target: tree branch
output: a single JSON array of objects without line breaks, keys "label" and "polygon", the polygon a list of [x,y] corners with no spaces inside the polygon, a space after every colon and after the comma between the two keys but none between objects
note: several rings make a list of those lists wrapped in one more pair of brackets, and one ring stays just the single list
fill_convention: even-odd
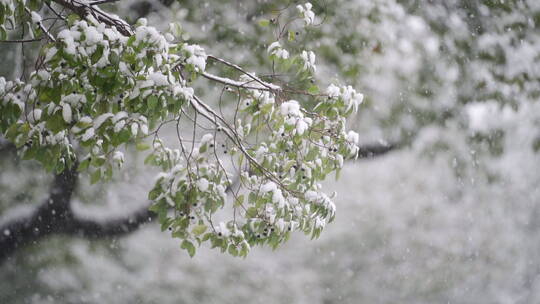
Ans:
[{"label": "tree branch", "polygon": [[63,228],[63,224],[71,217],[70,201],[77,182],[77,173],[75,167],[70,170],[64,170],[62,173],[55,176],[50,192],[49,198],[28,217],[19,218],[6,223],[0,227],[0,263],[11,255],[19,248],[34,242],[43,237],[53,233],[58,232]]},{"label": "tree branch", "polygon": [[50,192],[49,198],[29,216],[18,218],[0,226],[0,264],[11,257],[17,249],[36,242],[50,235],[60,234],[83,237],[91,239],[119,236],[129,233],[137,229],[142,225],[153,220],[155,216],[145,207],[126,217],[103,221],[97,221],[78,217],[73,214],[70,204],[76,185],[78,177],[76,166],[55,176]]},{"label": "tree branch", "polygon": [[131,36],[133,33],[131,26],[126,22],[120,18],[115,15],[110,14],[105,12],[96,6],[75,0],[52,0],[56,3],[71,10],[82,18],[86,18],[89,14],[93,16],[98,21],[110,26],[114,27],[122,34],[126,36]]},{"label": "tree branch", "polygon": [[[55,42],[56,41],[54,37],[52,35],[43,25],[40,20],[40,22],[37,22],[38,27],[39,27],[42,31],[48,38],[50,40],[53,42]],[[31,16],[32,16],[32,12],[26,7],[24,7],[25,11]]]},{"label": "tree branch", "polygon": [[92,1],[87,4],[94,6],[95,5],[99,5],[109,3],[117,2],[120,0],[99,0],[95,1]]},{"label": "tree branch", "polygon": [[280,91],[281,89],[279,86],[269,83],[263,81],[254,75],[244,70],[239,66],[235,64],[229,62],[220,58],[216,57],[212,55],[208,55],[208,58],[221,63],[225,65],[233,68],[248,76],[256,82],[267,88],[268,90],[275,91]]},{"label": "tree branch", "polygon": [[385,154],[391,151],[395,150],[399,148],[399,146],[395,144],[373,144],[371,145],[359,146],[359,150],[357,156],[359,158],[364,159],[368,159],[380,156]]},{"label": "tree branch", "polygon": [[25,43],[41,41],[44,38],[34,38],[36,39],[31,39],[13,40],[1,40],[0,43]]},{"label": "tree branch", "polygon": [[148,210],[148,207],[144,207],[124,218],[120,218],[104,221],[97,221],[80,218],[75,218],[67,225],[66,230],[62,232],[69,235],[82,237],[91,239],[95,239],[119,236],[127,234],[136,230],[146,223],[152,222],[157,217],[154,213]]}]

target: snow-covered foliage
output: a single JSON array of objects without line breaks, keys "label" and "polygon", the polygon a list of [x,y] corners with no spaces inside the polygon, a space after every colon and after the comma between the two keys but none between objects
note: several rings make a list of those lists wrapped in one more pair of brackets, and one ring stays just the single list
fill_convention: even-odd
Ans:
[{"label": "snow-covered foliage", "polygon": [[[291,232],[298,230],[317,238],[323,229],[335,217],[335,203],[322,191],[321,181],[343,167],[344,159],[357,157],[357,137],[346,130],[346,117],[357,111],[364,97],[350,86],[331,86],[335,92],[331,95],[318,93],[318,87],[307,78],[316,71],[314,52],[304,52],[292,58],[280,41],[285,39],[280,35],[268,47],[268,61],[291,67],[298,72],[296,89],[287,85],[281,86],[267,82],[235,65],[219,58],[211,59],[241,72],[238,81],[206,73],[209,57],[203,47],[183,40],[183,33],[173,24],[165,34],[149,25],[147,19],[141,19],[130,30],[117,25],[122,21],[104,22],[101,15],[86,14],[83,19],[72,15],[56,34],[46,33],[50,40],[41,51],[45,55],[27,81],[0,79],[0,133],[15,144],[24,158],[38,160],[49,170],[59,172],[76,165],[81,172],[89,171],[92,183],[110,180],[115,169],[122,166],[126,158],[120,149],[133,144],[138,150],[151,150],[144,163],[155,166],[162,170],[148,196],[154,203],[151,208],[158,216],[163,230],[172,230],[172,236],[182,239],[182,246],[192,257],[196,246],[205,241],[235,256],[246,256],[252,246],[268,244],[275,248],[288,239]],[[234,117],[227,117],[213,109],[196,96],[191,83],[201,75],[222,85],[233,86],[238,98]],[[168,123],[191,119],[193,114],[195,125],[191,139],[184,138],[179,129],[175,148],[160,138],[160,129]],[[307,27],[312,25],[314,18],[310,3],[298,7]],[[196,136],[198,117],[204,118],[210,125],[202,137]],[[225,207],[233,213],[231,218],[217,222],[215,214]],[[39,15],[26,7],[36,27],[36,36],[41,29]],[[3,4],[2,18],[10,15],[9,7]],[[240,180],[231,197],[226,194],[234,187],[235,178]],[[227,149],[219,156],[218,145]]]}]

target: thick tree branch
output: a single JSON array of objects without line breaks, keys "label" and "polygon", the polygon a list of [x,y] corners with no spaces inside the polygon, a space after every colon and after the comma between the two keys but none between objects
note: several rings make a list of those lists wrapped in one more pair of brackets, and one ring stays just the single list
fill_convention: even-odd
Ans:
[{"label": "thick tree branch", "polygon": [[132,232],[138,229],[141,225],[153,221],[156,217],[154,213],[148,210],[148,207],[144,207],[124,218],[120,218],[104,221],[97,221],[80,218],[75,218],[67,225],[66,229],[63,233],[70,235],[93,239],[121,236]]},{"label": "thick tree branch", "polygon": [[358,158],[364,159],[367,159],[377,157],[385,154],[389,152],[401,148],[397,145],[393,144],[374,144],[370,145],[360,146],[359,145]]},{"label": "thick tree branch", "polygon": [[0,263],[14,253],[16,249],[36,241],[41,238],[50,234],[59,232],[63,228],[63,224],[71,217],[70,201],[77,182],[77,173],[75,169],[71,169],[63,172],[55,176],[50,192],[49,198],[29,216],[16,219],[6,223],[0,227]]},{"label": "thick tree branch", "polygon": [[66,170],[60,174],[55,176],[50,192],[49,198],[29,216],[18,218],[0,226],[0,263],[9,258],[17,249],[36,242],[50,235],[60,234],[83,237],[92,239],[119,236],[129,233],[137,229],[142,225],[153,220],[155,216],[145,207],[126,217],[102,221],[98,221],[77,217],[72,210],[70,204],[77,181],[78,174],[74,168],[70,170]]}]

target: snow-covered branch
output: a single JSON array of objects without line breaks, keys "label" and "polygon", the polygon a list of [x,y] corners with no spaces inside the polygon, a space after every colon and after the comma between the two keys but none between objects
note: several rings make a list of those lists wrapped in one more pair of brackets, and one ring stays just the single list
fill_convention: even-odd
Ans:
[{"label": "snow-covered branch", "polygon": [[83,1],[71,0],[52,0],[56,3],[71,10],[82,18],[84,19],[89,14],[95,17],[98,21],[115,28],[122,34],[126,36],[131,36],[133,32],[130,25],[125,21],[116,15],[111,14],[104,11],[99,8],[92,3],[87,3]]}]

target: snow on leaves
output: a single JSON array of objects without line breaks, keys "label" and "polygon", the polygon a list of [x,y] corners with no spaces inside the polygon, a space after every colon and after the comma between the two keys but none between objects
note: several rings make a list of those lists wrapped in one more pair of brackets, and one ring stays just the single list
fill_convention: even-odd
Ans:
[{"label": "snow on leaves", "polygon": [[[0,78],[0,132],[17,145],[25,158],[40,160],[47,169],[59,171],[78,163],[78,170],[90,172],[92,183],[108,179],[125,162],[124,147],[132,144],[139,150],[150,150],[144,163],[161,169],[148,196],[162,228],[183,241],[180,246],[193,256],[198,245],[206,242],[234,256],[246,256],[254,245],[268,245],[275,248],[288,239],[292,231],[300,231],[317,238],[325,226],[334,219],[336,210],[332,197],[322,192],[321,182],[331,173],[339,173],[345,158],[354,157],[358,151],[358,134],[346,130],[346,117],[357,110],[364,97],[349,86],[330,85],[324,94],[313,93],[319,90],[305,75],[316,72],[314,52],[304,51],[292,57],[282,45],[280,37],[267,48],[271,60],[276,60],[298,70],[299,81],[317,90],[303,92],[293,99],[285,88],[264,81],[239,67],[213,57],[216,61],[241,72],[238,81],[205,73],[208,56],[202,47],[175,40],[173,33],[161,33],[141,19],[133,29],[133,35],[128,36],[88,15],[85,20],[70,18],[69,23],[43,51],[43,61],[27,83]],[[200,75],[233,88],[225,91],[235,93],[238,97],[234,118],[226,118],[198,99],[189,83]],[[159,138],[159,130],[163,124],[173,121],[180,123],[189,111],[204,118],[211,125],[203,136],[184,141],[178,133],[178,148],[170,148]],[[306,26],[312,25],[315,17],[310,3],[297,6]],[[84,157],[76,157],[75,147],[84,153]]]}]

